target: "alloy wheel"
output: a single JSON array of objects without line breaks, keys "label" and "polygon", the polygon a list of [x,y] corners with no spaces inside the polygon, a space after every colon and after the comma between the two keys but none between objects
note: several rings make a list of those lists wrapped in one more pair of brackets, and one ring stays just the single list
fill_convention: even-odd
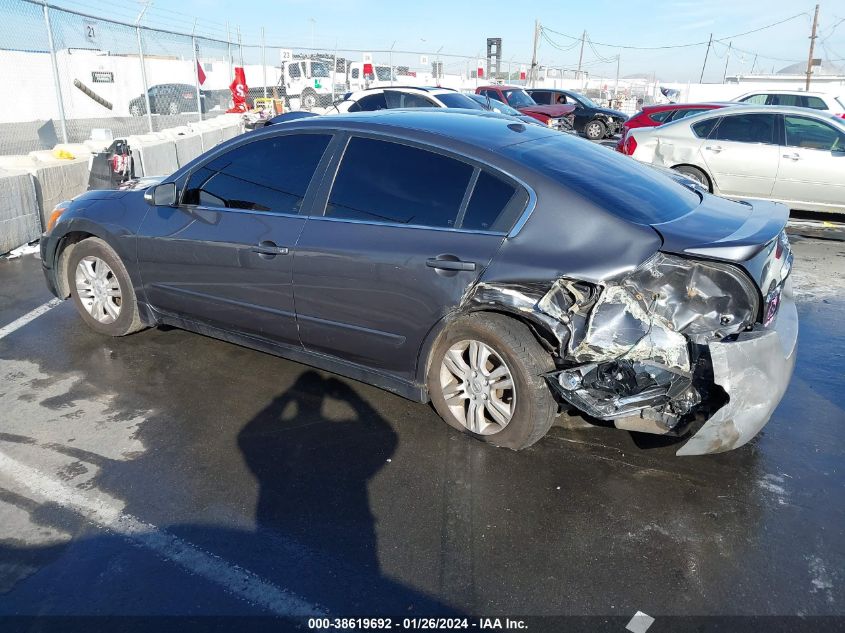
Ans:
[{"label": "alloy wheel", "polygon": [[515,410],[516,398],[515,384],[510,370],[500,355],[488,345],[476,340],[464,340],[456,343],[449,348],[444,356],[440,371],[440,384],[445,402],[451,412],[460,423],[471,432],[482,435],[491,435],[502,431],[512,419]]},{"label": "alloy wheel", "polygon": [[80,260],[75,271],[75,281],[79,299],[83,306],[94,319],[101,323],[106,324],[112,323],[117,320],[120,314],[122,303],[122,297],[119,282],[113,271],[105,261],[95,256],[88,256]]}]

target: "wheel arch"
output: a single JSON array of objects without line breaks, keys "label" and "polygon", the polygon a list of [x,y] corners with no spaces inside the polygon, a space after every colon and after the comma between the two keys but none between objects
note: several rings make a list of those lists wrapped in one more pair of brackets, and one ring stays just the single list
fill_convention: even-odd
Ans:
[{"label": "wheel arch", "polygon": [[707,180],[708,188],[710,193],[714,193],[715,189],[715,183],[713,178],[707,170],[699,165],[694,164],[690,163],[678,163],[680,164],[673,165],[670,169],[676,169],[679,167],[685,167],[692,168],[696,170],[701,172]]},{"label": "wheel arch", "polygon": [[[443,317],[430,329],[421,346],[417,357],[415,377],[417,384],[425,385],[432,358],[432,354],[440,339],[449,329],[455,321],[472,314],[493,314],[507,317],[526,325],[541,346],[548,351],[551,356],[557,348],[558,342],[553,332],[542,322],[524,313],[498,306],[494,307],[484,306],[486,307],[457,310]],[[430,401],[430,397],[426,389],[425,399]]]}]

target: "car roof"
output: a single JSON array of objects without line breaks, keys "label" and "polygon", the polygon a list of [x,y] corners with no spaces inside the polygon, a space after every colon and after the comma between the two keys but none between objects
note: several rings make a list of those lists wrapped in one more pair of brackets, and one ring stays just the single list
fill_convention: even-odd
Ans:
[{"label": "car roof", "polygon": [[446,87],[430,86],[397,85],[396,85],[392,85],[388,86],[380,86],[362,89],[354,91],[353,94],[364,92],[391,90],[416,90],[433,93],[438,91],[453,92],[457,92],[455,89]]},{"label": "car roof", "polygon": [[738,98],[749,95],[756,94],[787,94],[821,96],[833,96],[831,93],[815,91],[805,91],[797,89],[760,89],[745,93]]},{"label": "car roof", "polygon": [[834,123],[838,127],[845,127],[845,120],[826,111],[792,106],[758,106],[743,104],[736,104],[715,111],[711,110],[666,123],[653,129],[658,130],[681,124],[691,124],[715,116],[724,116],[732,114],[783,114],[798,115],[822,120]]},{"label": "car roof", "polygon": [[523,86],[508,85],[506,84],[488,84],[490,85],[479,86],[478,89],[489,89],[512,90],[517,89],[524,90],[527,88]]},{"label": "car roof", "polygon": [[653,104],[645,105],[641,108],[644,112],[661,111],[672,109],[689,109],[705,107],[713,108],[731,107],[741,105],[734,102],[695,102],[691,103],[681,103]]},{"label": "car roof", "polygon": [[[436,136],[460,144],[465,144],[486,151],[561,133],[542,126],[525,125],[511,117],[488,111],[451,108],[413,108],[409,109],[391,109],[368,112],[342,113],[336,115],[305,118],[269,127],[270,131],[285,128],[361,131],[379,131],[402,130]],[[264,134],[262,129],[255,134]]]}]

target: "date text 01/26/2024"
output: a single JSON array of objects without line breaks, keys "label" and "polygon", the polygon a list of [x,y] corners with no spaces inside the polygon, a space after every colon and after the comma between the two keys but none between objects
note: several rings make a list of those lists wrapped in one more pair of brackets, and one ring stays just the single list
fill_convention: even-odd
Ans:
[{"label": "date text 01/26/2024", "polygon": [[421,618],[405,618],[401,619],[383,618],[308,618],[308,628],[314,630],[428,630],[467,629],[490,630],[515,630],[526,629],[527,625],[523,620],[507,618],[479,618],[475,619],[461,618]]}]

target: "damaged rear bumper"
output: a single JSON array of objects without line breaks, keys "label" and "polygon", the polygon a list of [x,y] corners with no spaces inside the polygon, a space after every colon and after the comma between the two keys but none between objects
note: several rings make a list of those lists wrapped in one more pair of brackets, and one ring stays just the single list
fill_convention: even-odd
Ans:
[{"label": "damaged rear bumper", "polygon": [[734,340],[709,344],[714,380],[728,395],[729,401],[713,414],[678,452],[679,456],[708,454],[728,451],[742,446],[757,434],[768,421],[782,398],[790,381],[795,363],[798,331],[797,311],[792,295],[791,279],[786,281],[776,321],[767,329],[742,333]]}]

